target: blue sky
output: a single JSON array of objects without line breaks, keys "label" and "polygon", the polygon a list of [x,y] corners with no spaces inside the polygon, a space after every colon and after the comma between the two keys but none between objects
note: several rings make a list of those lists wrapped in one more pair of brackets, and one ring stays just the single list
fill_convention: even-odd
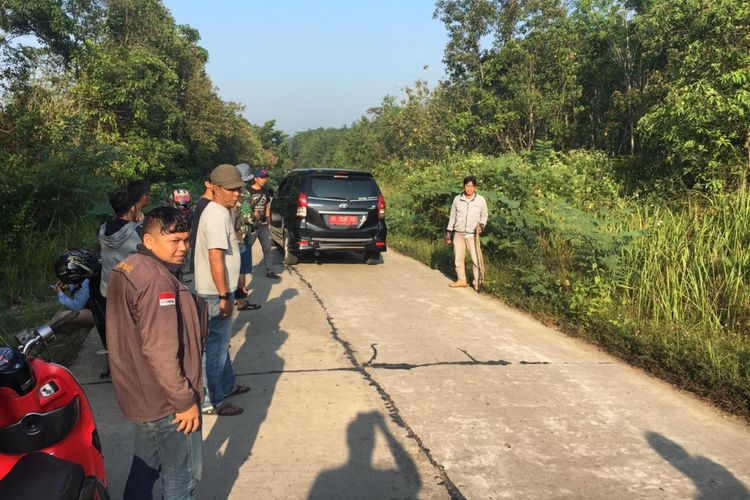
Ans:
[{"label": "blue sky", "polygon": [[419,79],[427,80],[432,86],[445,77],[442,55],[447,39],[444,27],[440,21],[432,18],[435,0],[279,0],[273,1],[243,0],[163,0],[178,24],[188,24],[200,31],[201,45],[209,51],[208,72],[223,99],[238,102],[246,106],[244,114],[247,119],[258,124],[276,118],[278,127],[290,134],[312,128],[349,125],[365,113],[368,108],[379,105],[385,95],[402,95],[401,89]]}]

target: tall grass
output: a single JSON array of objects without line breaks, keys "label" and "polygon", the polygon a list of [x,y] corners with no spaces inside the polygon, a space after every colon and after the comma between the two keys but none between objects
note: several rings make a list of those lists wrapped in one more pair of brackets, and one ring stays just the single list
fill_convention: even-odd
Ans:
[{"label": "tall grass", "polygon": [[48,285],[57,281],[53,268],[54,261],[64,250],[79,247],[95,250],[98,246],[95,230],[97,226],[97,218],[92,215],[78,217],[71,217],[66,220],[66,224],[59,225],[49,232],[32,232],[24,234],[15,241],[12,248],[6,249],[0,256],[0,339],[0,345],[14,344],[11,334],[16,331],[43,323],[50,318],[57,308]]},{"label": "tall grass", "polygon": [[52,231],[44,233],[29,233],[19,238],[14,244],[14,248],[8,249],[0,258],[0,279],[3,285],[0,294],[0,309],[5,309],[12,305],[36,299],[42,299],[49,296],[48,284],[57,281],[53,268],[54,261],[63,252],[69,249],[79,247],[95,250],[98,246],[96,233],[97,221],[91,216],[72,217],[63,225],[58,226]]},{"label": "tall grass", "polygon": [[636,206],[631,225],[644,233],[644,237],[638,239],[624,249],[625,269],[623,280],[624,294],[634,308],[633,312],[639,320],[646,318],[665,323],[689,323],[705,331],[746,333],[750,327],[750,200],[750,190],[744,186],[732,193],[709,196],[694,196],[677,209],[656,205]]}]

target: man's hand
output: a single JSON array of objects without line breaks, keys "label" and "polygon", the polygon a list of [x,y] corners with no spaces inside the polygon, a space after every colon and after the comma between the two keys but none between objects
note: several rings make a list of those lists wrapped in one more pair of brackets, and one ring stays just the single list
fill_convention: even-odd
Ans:
[{"label": "man's hand", "polygon": [[195,402],[189,409],[183,412],[175,414],[175,418],[171,423],[177,425],[176,432],[182,432],[187,435],[200,429],[200,415],[198,407]]},{"label": "man's hand", "polygon": [[477,234],[481,234],[483,229],[482,225],[480,223],[476,228],[476,232]]},{"label": "man's hand", "polygon": [[220,299],[219,305],[220,309],[219,316],[220,319],[224,319],[232,315],[233,305],[234,305],[232,300]]},{"label": "man's hand", "polygon": [[445,236],[445,241],[447,245],[450,245],[452,242],[452,231],[446,231]]}]

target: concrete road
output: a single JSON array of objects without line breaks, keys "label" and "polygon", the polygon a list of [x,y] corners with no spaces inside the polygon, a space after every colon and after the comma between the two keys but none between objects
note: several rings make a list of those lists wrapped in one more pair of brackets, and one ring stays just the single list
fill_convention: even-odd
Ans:
[{"label": "concrete road", "polygon": [[[204,418],[204,472],[199,498],[660,498],[750,498],[750,428],[699,401],[525,315],[471,289],[450,290],[445,276],[394,252],[388,252],[382,265],[365,266],[355,254],[338,254],[313,262],[304,262],[285,272],[279,283],[260,276],[253,280],[251,301],[263,303],[262,310],[237,313],[232,349],[240,382],[252,385],[252,391],[235,399],[246,411],[242,416]],[[113,497],[120,497],[132,452],[130,431],[114,401],[110,384],[97,382],[96,337],[92,334],[74,369],[86,385],[99,424]]]}]

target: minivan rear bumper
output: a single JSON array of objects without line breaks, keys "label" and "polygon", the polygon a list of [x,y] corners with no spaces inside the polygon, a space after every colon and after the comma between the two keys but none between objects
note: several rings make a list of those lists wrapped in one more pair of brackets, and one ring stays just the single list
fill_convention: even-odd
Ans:
[{"label": "minivan rear bumper", "polygon": [[380,223],[378,228],[374,231],[371,229],[365,232],[370,234],[365,237],[332,237],[329,235],[316,235],[317,231],[313,230],[302,222],[303,227],[297,228],[296,234],[293,234],[293,242],[295,249],[300,252],[311,251],[346,251],[383,252],[387,251],[387,246],[386,241],[387,231],[384,224]]},{"label": "minivan rear bumper", "polygon": [[[328,251],[326,250],[336,251],[343,250],[375,252],[383,252],[387,251],[387,246],[384,240],[375,240],[369,239],[365,240],[355,239],[338,239],[316,238],[312,238],[305,240],[300,240],[299,247],[301,251],[307,250]],[[302,244],[307,241],[307,245]]]}]

